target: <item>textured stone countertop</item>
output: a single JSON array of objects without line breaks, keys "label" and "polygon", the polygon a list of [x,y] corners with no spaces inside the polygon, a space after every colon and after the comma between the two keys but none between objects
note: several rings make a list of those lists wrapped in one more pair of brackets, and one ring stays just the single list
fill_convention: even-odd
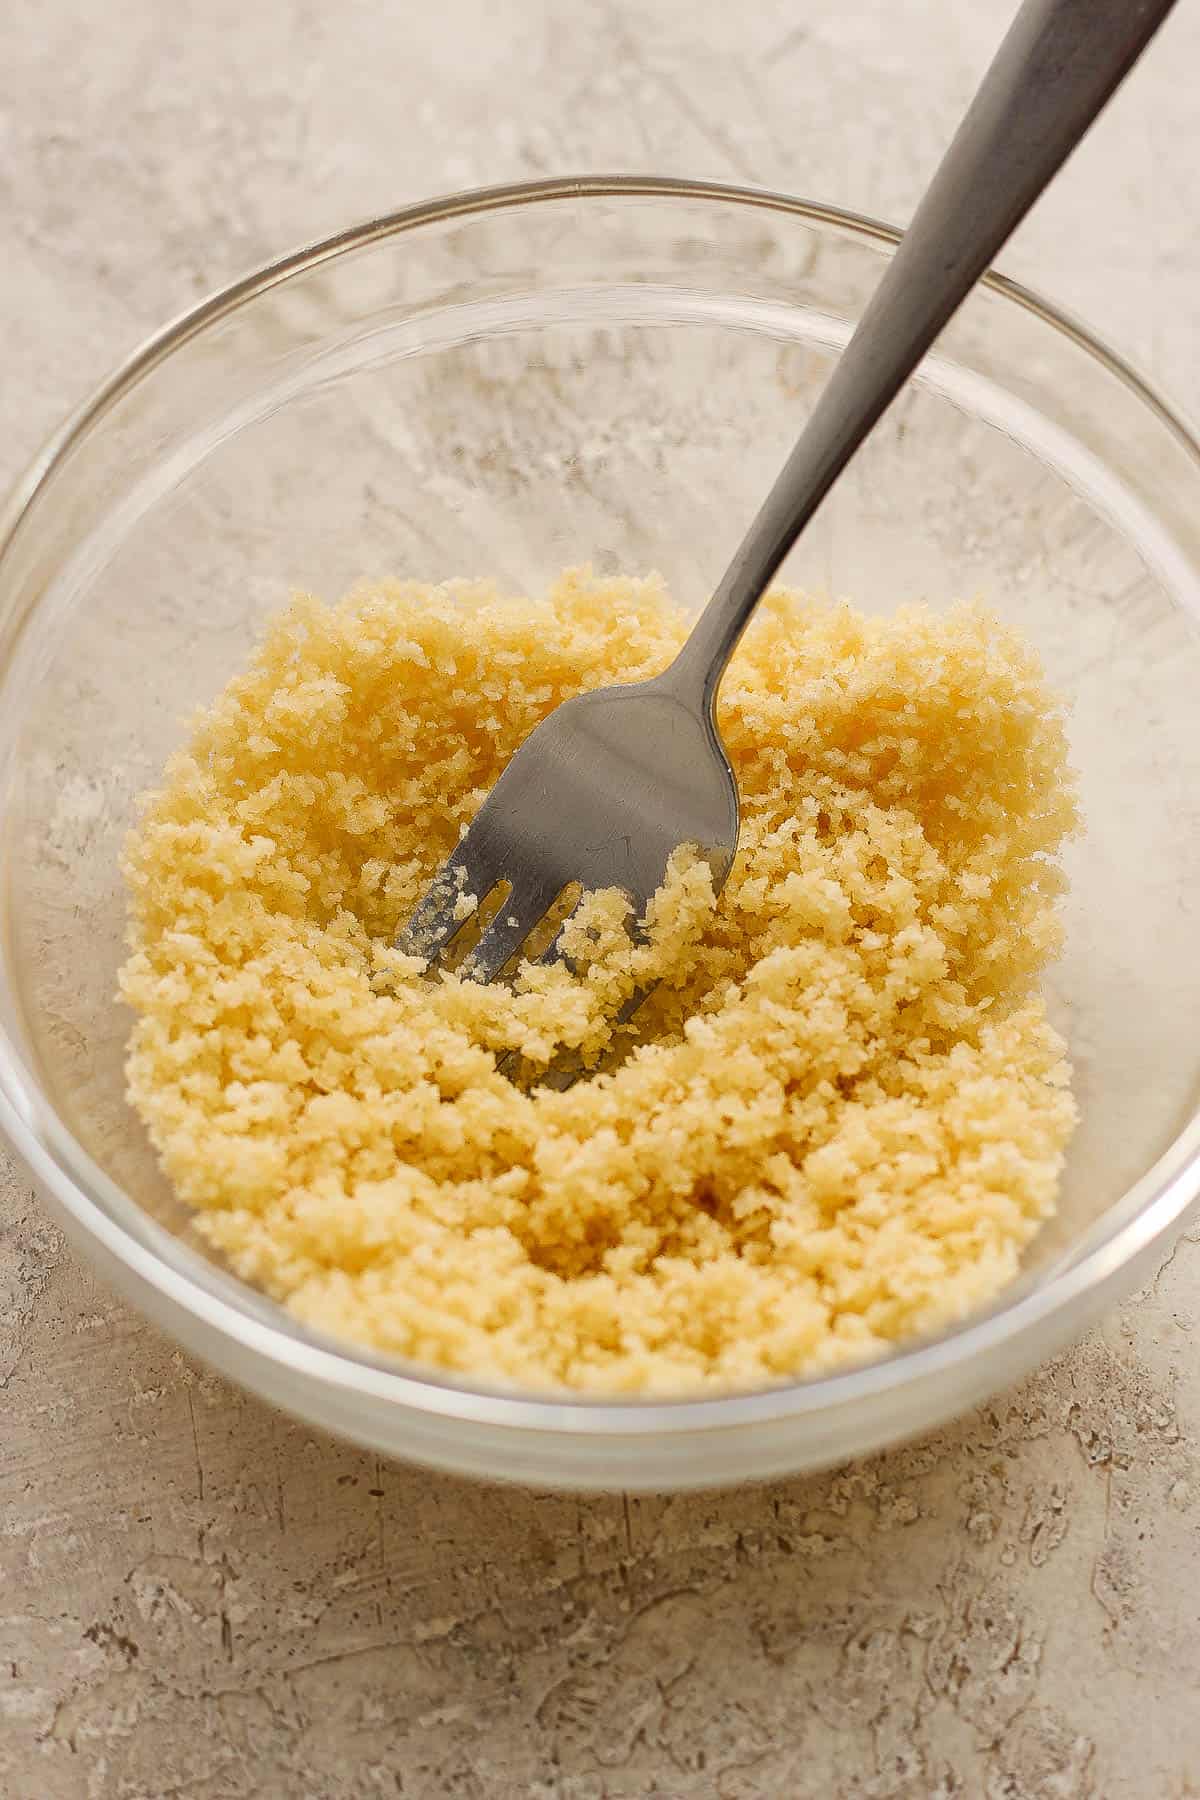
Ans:
[{"label": "textured stone countertop", "polygon": [[[635,1796],[870,1800],[1177,1800],[1200,1795],[1200,1250],[1186,1239],[1151,1284],[1073,1352],[948,1430],[854,1468],[717,1497],[583,1500],[486,1489],[397,1466],[314,1436],[198,1369],[94,1282],[43,1217],[22,1173],[0,1160],[0,1795],[5,1800],[308,1800]],[[9,0],[0,11],[0,341],[4,348],[0,483],[14,475],[50,427],[147,331],[206,291],[292,243],[440,189],[563,171],[649,170],[764,183],[904,219],[1003,27],[1008,0],[936,7],[927,0],[606,0],[313,5],[310,0],[218,0],[187,10],[143,0]],[[1185,407],[1200,411],[1200,239],[1195,178],[1200,11],[1186,6],[1004,260],[1146,364]]]}]

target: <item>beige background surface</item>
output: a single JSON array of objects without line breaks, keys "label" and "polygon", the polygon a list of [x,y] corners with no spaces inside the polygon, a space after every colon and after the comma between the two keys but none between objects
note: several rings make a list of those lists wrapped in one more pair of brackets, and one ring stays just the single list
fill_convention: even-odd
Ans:
[{"label": "beige background surface", "polygon": [[[41,1216],[22,1172],[0,1163],[0,1795],[5,1800],[338,1800],[361,1796],[564,1797],[1074,1800],[1181,1800],[1200,1794],[1200,1252],[1185,1240],[1149,1288],[1075,1352],[950,1430],[861,1467],[716,1498],[583,1500],[487,1490],[398,1467],[320,1440],[196,1369],[92,1281]],[[1005,22],[1006,0],[789,0],[528,0],[516,5],[217,0],[186,10],[145,0],[7,0],[0,12],[0,330],[3,406],[0,482],[11,478],[55,421],[151,327],[259,259],[354,219],[445,188],[552,172],[648,170],[760,182],[905,218]],[[1003,263],[1083,314],[1200,412],[1199,10],[1184,5],[1153,53]]]}]

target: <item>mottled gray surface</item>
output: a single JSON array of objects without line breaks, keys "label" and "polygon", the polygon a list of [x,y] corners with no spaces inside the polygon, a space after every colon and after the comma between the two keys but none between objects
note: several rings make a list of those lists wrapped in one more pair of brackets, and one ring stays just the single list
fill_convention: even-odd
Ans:
[{"label": "mottled gray surface", "polygon": [[[7,1800],[338,1800],[338,1796],[799,1797],[1176,1800],[1200,1794],[1200,1357],[1196,1242],[1183,1242],[1151,1287],[1073,1354],[955,1428],[857,1469],[717,1498],[583,1501],[471,1488],[320,1441],[200,1372],[96,1287],[41,1217],[21,1174],[0,1168],[0,1794]],[[264,256],[362,215],[453,186],[578,169],[648,169],[764,182],[903,218],[1002,27],[1004,0],[949,9],[918,0],[783,0],[448,4],[433,8],[214,0],[203,8],[10,0],[0,13],[0,327],[4,374],[0,480],[11,476],[61,414],[153,325]],[[1200,14],[1186,7],[1005,261],[1146,361],[1185,405],[1200,411],[1200,256],[1194,179]]]}]

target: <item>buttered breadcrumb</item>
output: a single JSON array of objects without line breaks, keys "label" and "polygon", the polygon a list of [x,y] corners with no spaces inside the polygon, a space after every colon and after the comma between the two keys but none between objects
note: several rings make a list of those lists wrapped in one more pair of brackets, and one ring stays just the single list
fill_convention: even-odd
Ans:
[{"label": "buttered breadcrumb", "polygon": [[[716,908],[706,867],[680,856],[651,916],[649,942],[634,950],[616,894],[593,897],[569,929],[575,967],[524,968],[514,986],[479,987],[449,974],[427,977],[390,942],[515,749],[550,708],[577,690],[658,672],[686,631],[660,584],[569,572],[545,600],[499,599],[487,585],[364,587],[333,608],[299,597],[169,763],[127,852],[133,935],[121,991],[137,1015],[128,1058],[129,1093],[178,1192],[213,1245],[312,1326],[451,1370],[538,1387],[658,1393],[752,1384],[831,1368],[952,1320],[995,1295],[1050,1212],[1074,1115],[1063,1045],[1045,1021],[1035,979],[1058,940],[1056,850],[1075,817],[1061,715],[1028,648],[978,606],[876,618],[778,593],[762,606],[722,686],[721,722],[744,806],[740,854]],[[635,1046],[616,1067],[563,1091],[511,1081],[497,1060],[515,1047],[526,1078],[567,1050],[598,1060],[623,996],[656,978]]]}]

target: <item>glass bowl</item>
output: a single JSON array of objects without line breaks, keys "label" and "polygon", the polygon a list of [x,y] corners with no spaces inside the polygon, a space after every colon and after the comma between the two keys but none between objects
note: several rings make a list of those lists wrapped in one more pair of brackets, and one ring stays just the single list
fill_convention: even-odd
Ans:
[{"label": "glass bowl", "polygon": [[1180,419],[1127,366],[1048,305],[998,277],[980,286],[788,559],[785,580],[880,610],[922,595],[935,607],[978,591],[1028,635],[1069,701],[1087,828],[1071,849],[1067,949],[1051,978],[1051,1007],[1071,1041],[1082,1111],[1058,1215],[999,1304],[943,1335],[845,1373],[727,1397],[618,1403],[499,1391],[363,1354],[309,1332],[222,1269],[191,1237],[122,1094],[127,1016],[113,999],[125,914],[117,859],[137,793],[154,780],[186,717],[241,665],[264,618],[298,585],[333,599],[361,576],[494,576],[506,589],[541,590],[564,565],[591,561],[599,572],[660,570],[686,605],[706,596],[809,411],[897,241],[885,226],[780,196],[653,179],[591,179],[472,193],[403,211],[286,258],[200,306],[147,345],[67,424],[18,486],[0,528],[0,1123],[73,1240],[103,1273],[198,1356],[297,1415],[382,1450],[465,1472],[580,1488],[712,1485],[828,1463],[924,1428],[1002,1386],[1067,1340],[1166,1250],[1199,1184],[1200,820],[1200,449]]}]

